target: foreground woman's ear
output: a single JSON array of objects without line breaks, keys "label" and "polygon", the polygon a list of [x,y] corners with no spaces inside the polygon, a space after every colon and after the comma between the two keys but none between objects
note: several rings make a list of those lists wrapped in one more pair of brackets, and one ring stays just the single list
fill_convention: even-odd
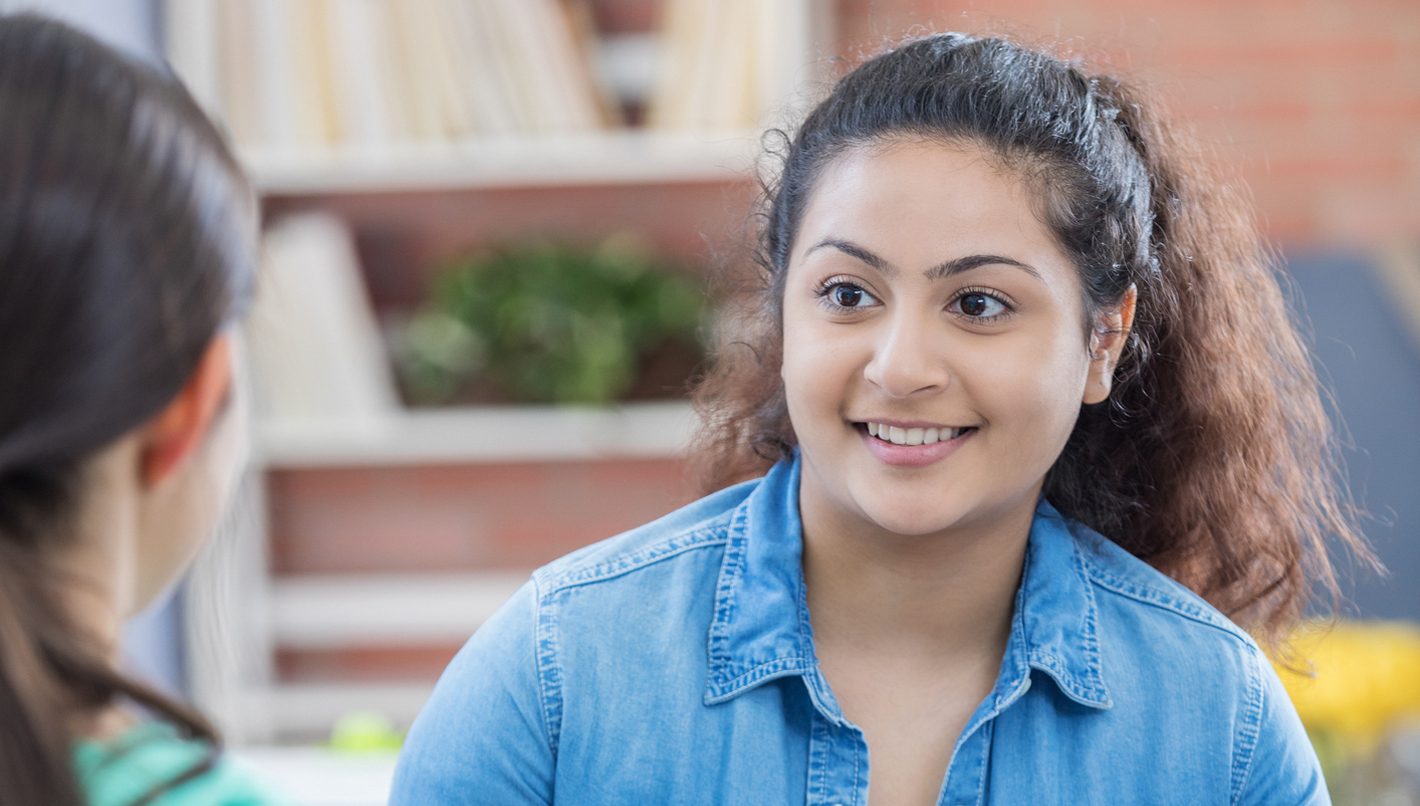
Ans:
[{"label": "foreground woman's ear", "polygon": [[1132,283],[1124,293],[1118,306],[1102,313],[1094,324],[1090,336],[1090,361],[1083,399],[1084,404],[1095,404],[1107,400],[1112,389],[1113,373],[1118,363],[1132,326],[1137,298],[1137,287]]},{"label": "foreground woman's ear", "polygon": [[175,398],[143,428],[141,463],[142,484],[147,488],[154,488],[171,476],[201,444],[230,393],[233,377],[232,354],[232,334],[224,331],[214,337],[205,350],[195,369]]}]

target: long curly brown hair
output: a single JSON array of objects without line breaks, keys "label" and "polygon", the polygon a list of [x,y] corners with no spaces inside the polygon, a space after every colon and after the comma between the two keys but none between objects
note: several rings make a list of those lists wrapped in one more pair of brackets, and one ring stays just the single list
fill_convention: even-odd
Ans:
[{"label": "long curly brown hair", "polygon": [[919,38],[871,59],[845,76],[790,137],[774,179],[765,182],[754,281],[730,297],[714,365],[693,395],[703,424],[691,460],[706,491],[761,474],[796,445],[780,377],[783,291],[788,259],[806,202],[825,166],[849,148],[899,135],[982,143],[1041,193],[1041,214],[1079,270],[1089,314],[1119,302],[1131,284],[1139,290],[1136,316],[1108,404],[1084,406],[1068,443],[1045,479],[1044,494],[1061,512],[1088,525],[1192,589],[1267,643],[1275,644],[1309,604],[1314,585],[1339,598],[1328,540],[1366,564],[1375,564],[1340,478],[1336,444],[1306,347],[1289,316],[1275,257],[1262,242],[1246,199],[1210,165],[1195,139],[1151,113],[1143,95],[1123,81],[1000,38],[944,34]]}]

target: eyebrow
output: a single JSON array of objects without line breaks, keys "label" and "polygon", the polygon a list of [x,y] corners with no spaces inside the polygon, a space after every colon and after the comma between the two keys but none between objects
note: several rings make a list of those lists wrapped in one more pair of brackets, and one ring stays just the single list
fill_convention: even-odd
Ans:
[{"label": "eyebrow", "polygon": [[[956,258],[937,264],[925,272],[925,276],[931,281],[948,277],[986,265],[997,264],[1018,268],[1043,281],[1042,276],[1034,267],[1009,257],[989,254],[974,254]],[[821,248],[832,248],[857,259],[887,276],[894,276],[898,270],[893,264],[867,249],[850,241],[830,238],[820,241],[807,251],[806,256]]]}]

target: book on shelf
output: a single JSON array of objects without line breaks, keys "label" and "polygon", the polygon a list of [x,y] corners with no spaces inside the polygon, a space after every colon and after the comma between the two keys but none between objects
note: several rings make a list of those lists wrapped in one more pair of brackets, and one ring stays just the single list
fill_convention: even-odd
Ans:
[{"label": "book on shelf", "polygon": [[411,143],[450,143],[486,136],[593,132],[618,123],[619,112],[594,72],[595,43],[588,0],[228,0],[168,0],[165,15],[169,60],[207,108],[225,122],[240,147],[275,149],[345,146],[361,148]]},{"label": "book on shelf", "polygon": [[649,125],[655,129],[728,131],[754,129],[773,121],[810,73],[812,55],[811,0],[666,0],[663,12],[662,55],[648,115]]},{"label": "book on shelf", "polygon": [[[656,32],[602,36],[598,34],[591,0],[166,0],[165,22],[170,61],[208,110],[224,121],[241,150],[261,152],[348,149],[361,153],[411,145],[468,143],[493,138],[580,136],[622,127],[626,109],[645,108],[648,129],[677,132],[754,131],[802,82],[811,54],[809,31],[813,0],[661,0]],[[602,74],[606,51],[616,49],[616,40],[653,39],[655,47],[616,50],[643,55],[635,69],[619,69],[615,91]],[[628,86],[627,76],[638,76],[642,86]]]},{"label": "book on shelf", "polygon": [[336,216],[313,213],[285,218],[264,235],[264,260],[255,303],[247,322],[255,389],[255,409],[259,420],[280,423],[312,422],[357,427],[384,423],[400,409],[395,385],[379,328],[365,290],[351,233]]}]

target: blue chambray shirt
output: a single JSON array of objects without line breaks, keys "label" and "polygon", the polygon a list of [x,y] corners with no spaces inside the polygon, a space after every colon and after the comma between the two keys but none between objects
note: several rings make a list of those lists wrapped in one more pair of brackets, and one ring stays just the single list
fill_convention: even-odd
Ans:
[{"label": "blue chambray shirt", "polygon": [[[798,511],[799,464],[796,458],[776,465],[766,477],[721,491],[648,525],[574,553],[539,570],[454,658],[410,733],[394,781],[392,804],[865,804],[871,756],[861,731],[845,718],[816,662],[801,565],[802,533]],[[940,792],[940,804],[1329,804],[1317,759],[1275,672],[1251,639],[1199,597],[1042,501],[1033,521],[1008,644],[995,687],[971,716],[955,747]]]}]

